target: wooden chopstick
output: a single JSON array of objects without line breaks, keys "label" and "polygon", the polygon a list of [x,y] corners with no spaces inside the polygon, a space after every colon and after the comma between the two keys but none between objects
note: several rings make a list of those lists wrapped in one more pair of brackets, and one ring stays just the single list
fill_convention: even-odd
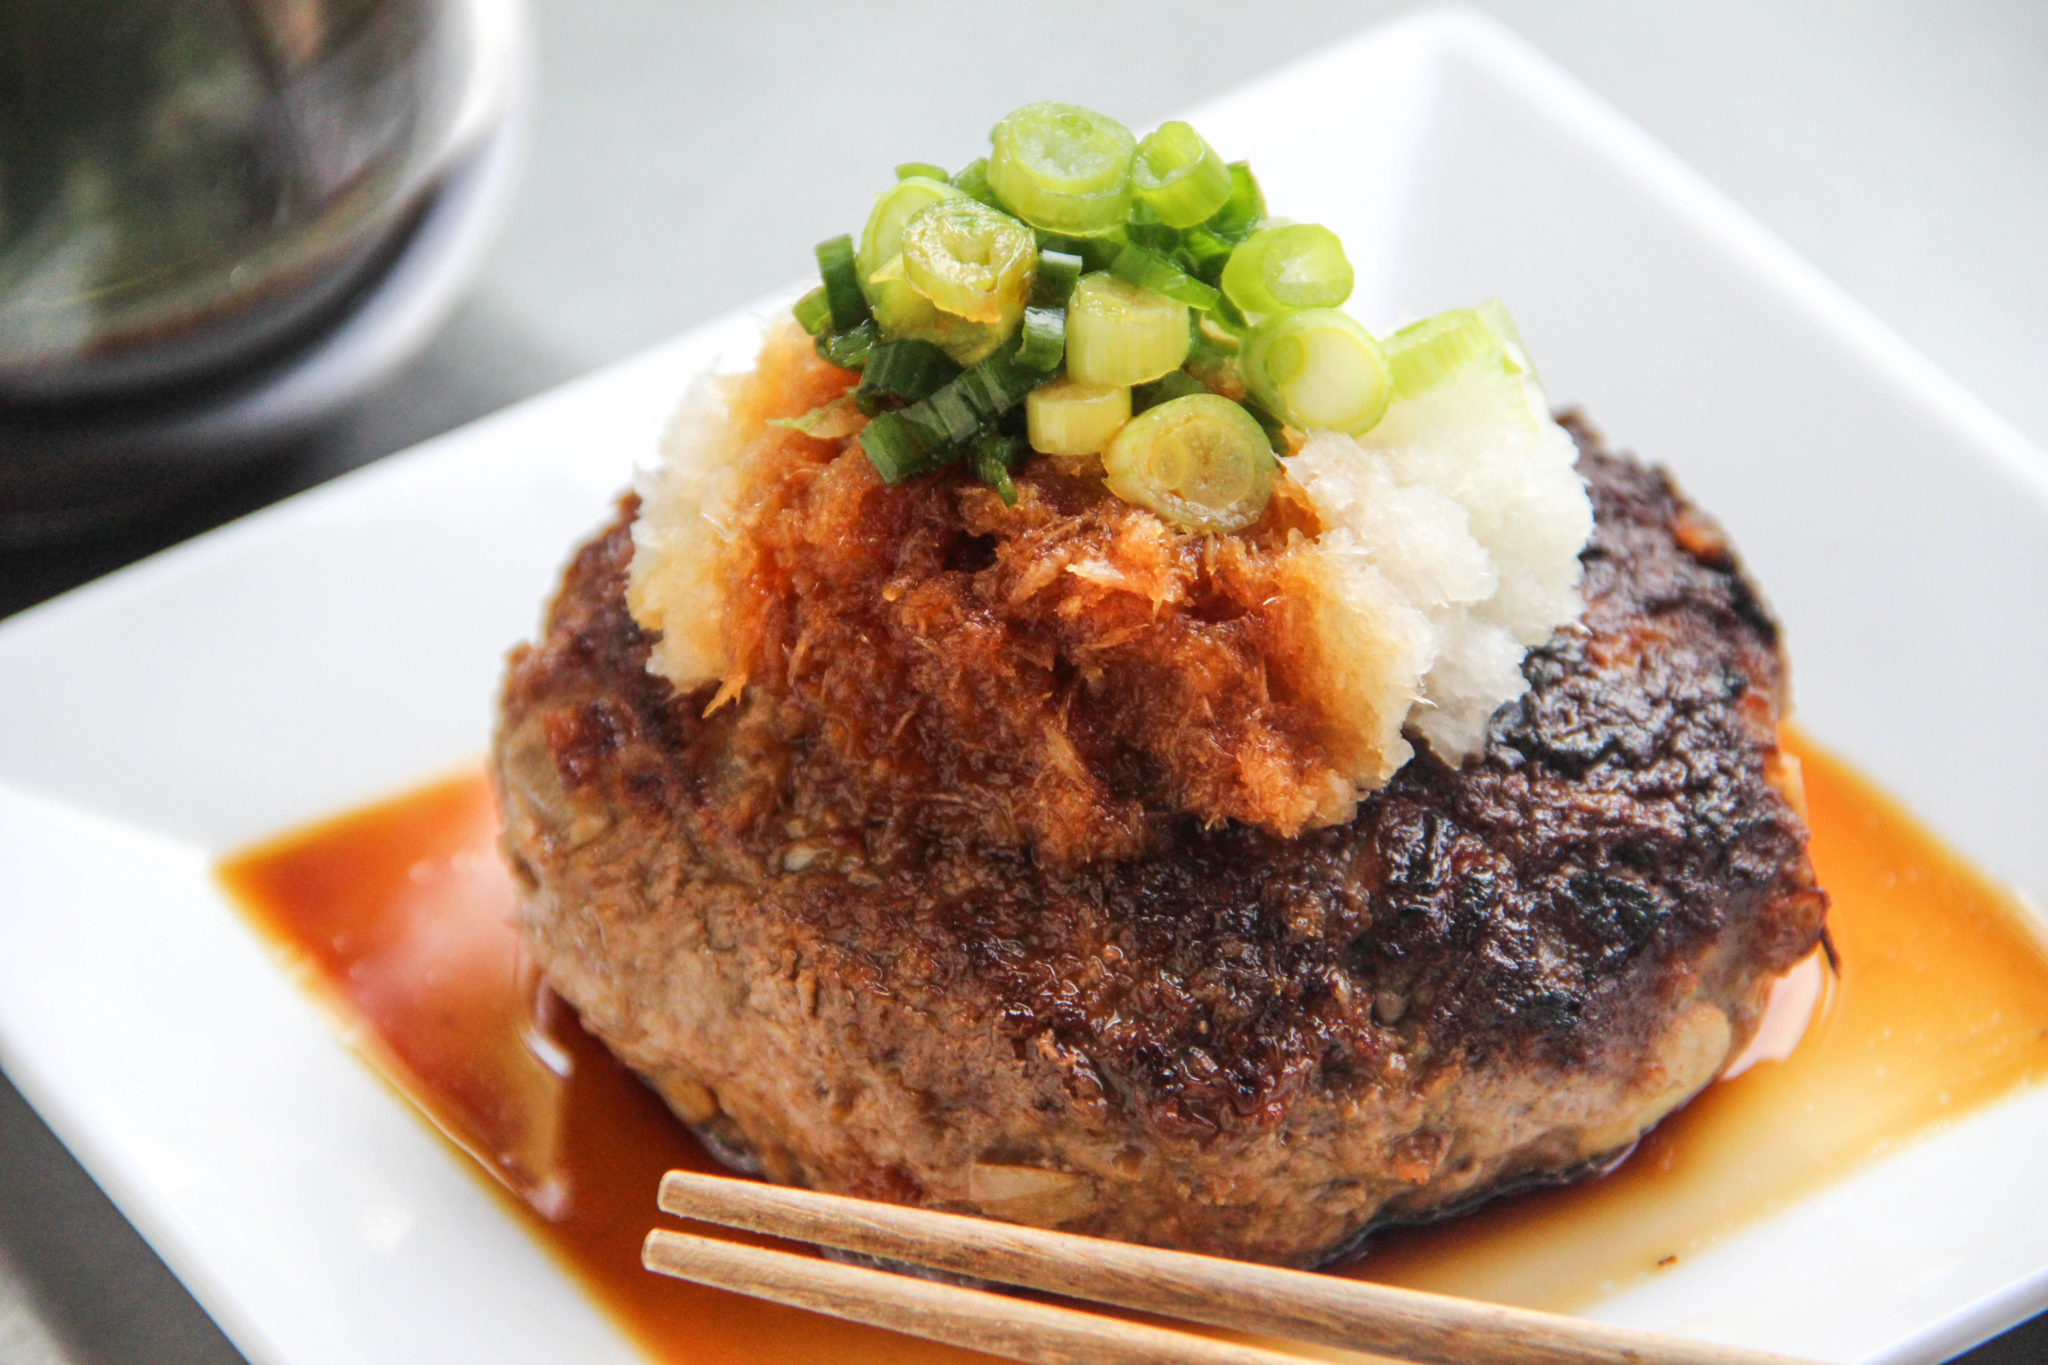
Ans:
[{"label": "wooden chopstick", "polygon": [[[658,1204],[670,1214],[1259,1335],[1368,1351],[1433,1365],[1801,1365],[1790,1358],[1583,1320],[1321,1275],[728,1178],[676,1171],[664,1176]],[[883,1271],[879,1280],[862,1279],[860,1294],[898,1298],[908,1286],[951,1289]],[[927,1327],[885,1324],[923,1337],[943,1309],[921,1296],[908,1318]],[[982,1349],[1026,1359],[1195,1359],[1180,1356],[1048,1356],[1020,1354],[1008,1347],[975,1343]],[[983,1295],[1013,1314],[1026,1301]],[[648,1255],[654,1257],[656,1240],[678,1236],[658,1232],[649,1238]],[[789,1258],[808,1269],[827,1264],[805,1257]],[[1178,1342],[1204,1340],[1166,1332]]]},{"label": "wooden chopstick", "polygon": [[650,1232],[643,1247],[643,1265],[660,1273],[907,1334],[1042,1365],[1303,1365],[1300,1357],[905,1275],[661,1229]]}]

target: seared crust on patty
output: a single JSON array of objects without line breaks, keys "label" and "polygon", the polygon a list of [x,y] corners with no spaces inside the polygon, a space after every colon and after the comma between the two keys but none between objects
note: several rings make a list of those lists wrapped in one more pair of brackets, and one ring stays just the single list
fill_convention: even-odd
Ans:
[{"label": "seared crust on patty", "polygon": [[1529,694],[1495,714],[1485,754],[1454,771],[1424,749],[1346,823],[1287,838],[1179,815],[1139,855],[1061,864],[918,813],[947,803],[943,788],[850,809],[837,771],[828,800],[807,781],[813,724],[761,686],[706,716],[710,690],[682,697],[646,669],[650,643],[623,603],[632,505],[572,563],[538,644],[514,652],[494,758],[508,856],[524,892],[524,927],[550,979],[597,1033],[715,1142],[779,1180],[1253,1259],[1308,1265],[1350,1246],[1375,1222],[1425,1216],[1527,1178],[1570,1171],[1616,1152],[1709,1080],[1753,1031],[1771,981],[1815,948],[1825,918],[1800,819],[1773,783],[1784,681],[1777,628],[1716,529],[1658,472],[1608,453],[1574,424],[1597,521],[1584,558],[1585,617],[1526,658]]}]

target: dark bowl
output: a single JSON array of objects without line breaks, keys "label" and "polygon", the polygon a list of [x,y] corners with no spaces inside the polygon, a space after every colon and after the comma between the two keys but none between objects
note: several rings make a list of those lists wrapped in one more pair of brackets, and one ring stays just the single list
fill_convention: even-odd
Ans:
[{"label": "dark bowl", "polygon": [[101,502],[106,476],[95,450],[130,463],[151,459],[149,432],[237,396],[338,326],[402,250],[442,181],[502,116],[504,73],[479,71],[490,55],[477,30],[504,0],[7,0],[0,4],[0,521]]}]

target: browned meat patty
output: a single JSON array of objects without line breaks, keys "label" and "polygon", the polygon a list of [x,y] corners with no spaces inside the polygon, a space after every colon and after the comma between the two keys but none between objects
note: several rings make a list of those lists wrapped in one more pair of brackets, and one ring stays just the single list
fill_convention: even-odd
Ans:
[{"label": "browned meat patty", "polygon": [[1611,454],[1575,425],[1597,521],[1585,558],[1585,618],[1526,659],[1530,692],[1495,715],[1485,755],[1454,772],[1423,750],[1347,824],[1287,837],[1179,816],[1138,855],[1062,863],[1014,843],[919,836],[915,803],[896,798],[861,827],[805,801],[807,724],[763,687],[705,717],[706,694],[681,697],[646,669],[650,641],[623,605],[632,504],[573,561],[539,643],[514,653],[494,757],[508,855],[524,892],[524,925],[547,974],[587,1023],[728,1158],[782,1181],[1270,1262],[1313,1264],[1350,1249],[1374,1223],[1427,1216],[1530,1178],[1572,1173],[1617,1152],[1712,1078],[1753,1031],[1771,980],[1815,948],[1825,918],[1800,817],[1780,792],[1776,731],[1785,687],[1777,627],[1715,528],[1658,472]]}]

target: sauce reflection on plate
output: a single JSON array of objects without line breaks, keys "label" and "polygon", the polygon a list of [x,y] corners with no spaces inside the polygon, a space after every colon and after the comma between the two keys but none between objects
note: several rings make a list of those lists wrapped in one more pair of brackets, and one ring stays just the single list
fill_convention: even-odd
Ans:
[{"label": "sauce reflection on plate", "polygon": [[[1650,1134],[1619,1171],[1576,1186],[1513,1196],[1443,1225],[1386,1231],[1346,1275],[1565,1312],[1648,1277],[1912,1139],[2048,1074],[2048,955],[2022,910],[1840,761],[1793,733],[1787,745],[1802,761],[1817,874],[1834,899],[1829,925],[1843,966],[1831,982],[1816,966],[1788,979],[1774,1004],[1783,1029],[1740,1067]],[[682,1362],[966,1360],[963,1352],[654,1276],[640,1269],[639,1242],[658,1221],[654,1193],[663,1170],[717,1167],[659,1100],[591,1038],[528,968],[512,927],[517,897],[495,854],[495,815],[486,778],[474,771],[266,843],[226,861],[221,877],[310,989],[341,1016],[347,1038],[466,1155],[494,1176],[506,1206],[656,1360]]]}]

